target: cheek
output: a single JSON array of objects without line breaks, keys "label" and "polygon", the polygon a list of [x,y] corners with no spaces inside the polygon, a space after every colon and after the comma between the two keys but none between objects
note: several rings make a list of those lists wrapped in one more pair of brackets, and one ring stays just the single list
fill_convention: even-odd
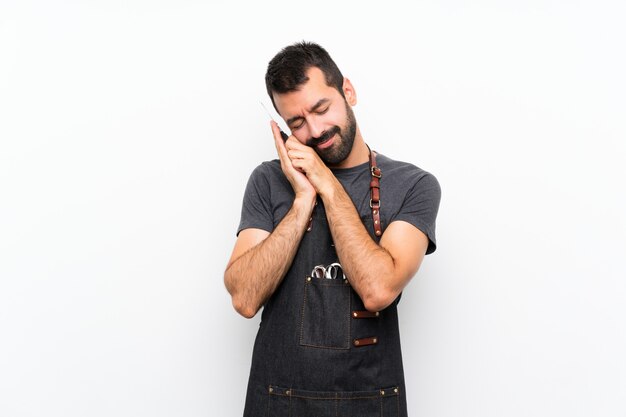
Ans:
[{"label": "cheek", "polygon": [[305,144],[306,144],[307,140],[311,138],[308,128],[304,127],[303,127],[292,133],[300,143]]},{"label": "cheek", "polygon": [[329,122],[330,126],[337,126],[341,127],[345,125],[346,121],[346,116],[348,115],[344,112],[338,111],[330,115],[329,116]]}]

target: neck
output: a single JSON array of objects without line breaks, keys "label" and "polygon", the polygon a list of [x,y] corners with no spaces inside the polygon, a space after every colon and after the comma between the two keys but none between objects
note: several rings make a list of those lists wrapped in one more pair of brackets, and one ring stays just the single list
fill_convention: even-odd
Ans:
[{"label": "neck", "polygon": [[359,128],[357,126],[354,143],[351,151],[347,158],[338,164],[331,167],[334,168],[341,168],[341,169],[353,167],[369,161],[369,150],[361,135]]}]

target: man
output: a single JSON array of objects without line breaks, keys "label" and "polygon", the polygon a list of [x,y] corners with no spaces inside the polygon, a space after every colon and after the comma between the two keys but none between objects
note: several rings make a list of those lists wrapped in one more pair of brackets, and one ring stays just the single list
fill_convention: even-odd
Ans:
[{"label": "man", "polygon": [[406,416],[406,402],[396,307],[403,289],[417,271],[425,254],[435,251],[435,223],[441,191],[435,177],[417,167],[371,152],[363,139],[352,110],[357,101],[355,88],[341,73],[326,51],[317,44],[303,42],[283,48],[270,62],[266,74],[267,90],[275,108],[293,133],[284,142],[276,122],[271,125],[279,160],[264,162],[254,170],[246,188],[238,237],[224,276],[235,310],[249,319],[263,306],[262,320],[255,343],[244,416]]}]

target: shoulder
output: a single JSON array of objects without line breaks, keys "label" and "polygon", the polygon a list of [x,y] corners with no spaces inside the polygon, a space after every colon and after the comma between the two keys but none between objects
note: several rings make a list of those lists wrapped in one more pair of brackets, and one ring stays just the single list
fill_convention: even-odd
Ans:
[{"label": "shoulder", "polygon": [[384,179],[388,183],[394,184],[396,186],[407,188],[412,188],[416,187],[426,189],[440,189],[439,183],[436,177],[431,173],[411,163],[392,159],[382,154],[377,154],[377,163],[381,169],[383,177],[381,181]]},{"label": "shoulder", "polygon": [[265,206],[267,211],[272,213],[274,219],[281,219],[290,207],[294,197],[293,189],[288,180],[282,171],[280,162],[277,158],[276,160],[266,161],[258,165],[252,172],[249,179],[244,198],[244,204],[250,204],[250,200],[261,201]]},{"label": "shoulder", "polygon": [[277,158],[276,160],[264,161],[254,168],[250,175],[249,182],[257,185],[258,186],[263,186],[271,188],[280,187],[287,185],[289,185],[288,181],[284,175],[280,166],[280,162]]},{"label": "shoulder", "polygon": [[251,177],[265,178],[270,179],[270,178],[279,176],[283,173],[280,166],[280,162],[277,158],[276,160],[265,161],[256,166],[252,172]]},{"label": "shoulder", "polygon": [[[414,226],[425,234],[429,240],[426,254],[434,252],[436,248],[436,239],[435,235],[436,219],[441,197],[441,190],[437,178],[429,172],[411,163],[393,160],[380,154],[377,158],[382,171],[381,186],[381,200],[386,199],[391,207],[388,212],[390,222],[398,221],[404,221]],[[384,202],[381,207],[385,207]]]}]

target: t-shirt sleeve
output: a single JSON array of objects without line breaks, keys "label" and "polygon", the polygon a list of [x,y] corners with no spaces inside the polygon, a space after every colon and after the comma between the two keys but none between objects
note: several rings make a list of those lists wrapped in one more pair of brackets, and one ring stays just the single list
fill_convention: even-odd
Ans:
[{"label": "t-shirt sleeve", "polygon": [[237,231],[237,236],[243,229],[254,228],[262,229],[270,232],[273,230],[273,219],[271,201],[270,197],[271,191],[269,181],[266,174],[266,167],[262,164],[255,169],[250,176],[246,187],[243,199],[240,222]]},{"label": "t-shirt sleeve", "polygon": [[428,237],[429,242],[426,254],[430,254],[436,250],[436,239],[435,232],[436,220],[440,202],[441,195],[441,191],[439,183],[434,175],[427,172],[420,177],[407,193],[403,204],[399,212],[391,221],[402,220],[413,225],[422,231]]}]

